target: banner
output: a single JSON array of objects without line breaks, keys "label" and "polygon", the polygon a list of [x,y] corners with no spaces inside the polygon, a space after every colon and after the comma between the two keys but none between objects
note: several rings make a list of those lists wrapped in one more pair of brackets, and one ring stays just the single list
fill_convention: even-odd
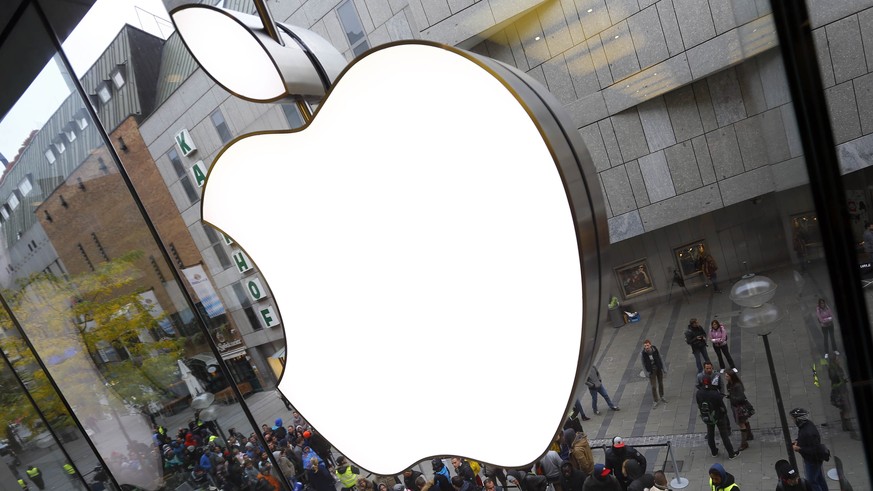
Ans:
[{"label": "banner", "polygon": [[165,315],[165,311],[160,304],[153,290],[149,290],[139,294],[139,302],[149,313],[154,319],[158,319],[158,324],[165,333],[171,336],[175,336],[176,332],[169,317]]},{"label": "banner", "polygon": [[182,269],[183,273],[200,300],[209,317],[215,317],[225,313],[225,309],[203,268],[202,265],[196,265],[191,267]]}]

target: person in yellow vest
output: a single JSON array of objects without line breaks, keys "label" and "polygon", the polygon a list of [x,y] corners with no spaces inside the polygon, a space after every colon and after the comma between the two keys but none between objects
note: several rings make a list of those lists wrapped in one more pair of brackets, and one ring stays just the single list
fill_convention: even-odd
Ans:
[{"label": "person in yellow vest", "polygon": [[75,468],[68,462],[63,463],[63,469],[65,474],[70,480],[74,487],[79,487],[81,483],[80,479],[78,477]]},{"label": "person in yellow vest", "polygon": [[353,491],[356,485],[360,469],[350,464],[344,456],[339,456],[336,461],[337,465],[335,472],[341,486],[341,491]]},{"label": "person in yellow vest", "polygon": [[734,477],[731,473],[728,473],[720,463],[714,463],[709,470],[710,484],[711,491],[740,491],[739,485],[735,482]]},{"label": "person in yellow vest", "polygon": [[30,489],[24,479],[19,477],[17,480],[17,481],[21,488],[22,489],[26,491]]},{"label": "person in yellow vest", "polygon": [[29,465],[26,471],[29,478],[38,488],[38,489],[43,490],[45,485],[43,479],[40,469],[32,465]]}]

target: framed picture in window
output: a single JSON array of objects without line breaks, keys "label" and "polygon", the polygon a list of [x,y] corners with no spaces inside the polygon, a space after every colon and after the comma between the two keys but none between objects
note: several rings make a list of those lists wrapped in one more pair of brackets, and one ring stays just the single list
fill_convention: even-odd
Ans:
[{"label": "framed picture in window", "polygon": [[686,279],[697,275],[702,274],[702,264],[700,259],[708,250],[705,241],[701,239],[674,249],[674,255],[678,270],[683,279]]},{"label": "framed picture in window", "polygon": [[651,277],[649,268],[645,258],[615,268],[615,272],[622,295],[626,299],[630,298],[655,290]]}]

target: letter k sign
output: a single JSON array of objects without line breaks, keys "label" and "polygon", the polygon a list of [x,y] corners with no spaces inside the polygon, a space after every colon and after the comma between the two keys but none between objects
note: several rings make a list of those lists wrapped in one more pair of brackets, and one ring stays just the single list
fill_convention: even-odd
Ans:
[{"label": "letter k sign", "polygon": [[183,129],[182,131],[175,135],[175,141],[180,152],[183,156],[187,156],[198,150],[193,142],[187,129]]}]

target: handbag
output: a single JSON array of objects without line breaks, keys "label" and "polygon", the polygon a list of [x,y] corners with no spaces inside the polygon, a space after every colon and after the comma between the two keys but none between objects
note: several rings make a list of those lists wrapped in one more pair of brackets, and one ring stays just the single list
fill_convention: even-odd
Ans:
[{"label": "handbag", "polygon": [[737,415],[738,419],[744,420],[754,415],[756,411],[751,403],[746,399],[741,402],[737,407]]}]

